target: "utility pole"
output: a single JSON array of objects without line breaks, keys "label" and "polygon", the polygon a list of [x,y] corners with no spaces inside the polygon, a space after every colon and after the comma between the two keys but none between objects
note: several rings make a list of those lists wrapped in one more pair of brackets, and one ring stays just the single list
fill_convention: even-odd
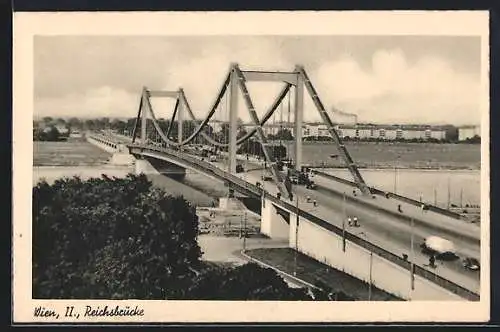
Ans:
[{"label": "utility pole", "polygon": [[448,177],[448,188],[447,203],[447,208],[449,211],[450,207],[450,177]]},{"label": "utility pole", "polygon": [[410,299],[415,286],[414,283],[414,220],[415,219],[411,218],[410,223],[410,264],[411,262],[410,269],[410,280],[411,284],[410,289],[411,287],[410,294]]},{"label": "utility pole", "polygon": [[369,286],[368,301],[371,301],[372,293],[372,276],[373,258],[373,253],[374,252],[370,251],[370,255],[369,272]]},{"label": "utility pole", "polygon": [[463,205],[463,188],[461,188],[460,193],[460,206],[462,209]]},{"label": "utility pole", "polygon": [[394,193],[397,193],[397,167],[395,164],[394,171]]},{"label": "utility pole", "polygon": [[343,252],[345,252],[346,248],[345,229],[345,222],[347,217],[346,214],[346,209],[345,205],[346,201],[346,196],[344,191],[343,196],[343,210],[342,229],[342,240]]},{"label": "utility pole", "polygon": [[296,218],[295,237],[295,244],[294,263],[294,276],[296,276],[297,265],[298,245],[298,235],[299,219],[300,221],[299,214],[299,198],[297,194],[296,197]]},{"label": "utility pole", "polygon": [[247,218],[246,209],[244,212],[244,221],[243,238],[243,251],[247,250],[246,249],[246,245],[247,229]]}]

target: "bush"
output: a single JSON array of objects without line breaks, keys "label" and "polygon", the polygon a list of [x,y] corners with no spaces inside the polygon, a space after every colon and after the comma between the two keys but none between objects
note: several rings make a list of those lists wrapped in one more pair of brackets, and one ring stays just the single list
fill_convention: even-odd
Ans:
[{"label": "bush", "polygon": [[290,288],[281,277],[279,277],[275,271],[269,268],[263,268],[254,263],[248,263],[244,265],[231,268],[211,267],[200,273],[194,280],[188,291],[187,298],[194,299],[229,300],[311,300],[305,289],[300,288],[298,289]]},{"label": "bush", "polygon": [[194,208],[181,197],[168,196],[162,191],[153,187],[144,175],[128,175],[125,179],[111,178],[104,176],[84,181],[77,177],[59,180],[52,185],[42,181],[33,188],[33,298],[54,299],[210,299],[233,300],[312,300],[303,289],[291,289],[272,269],[263,269],[253,263],[234,268],[208,267],[201,260],[201,250],[197,243],[198,221]]},{"label": "bush", "polygon": [[161,190],[154,188],[145,176],[129,176],[124,179],[92,179],[84,182],[77,178],[58,180],[52,186],[43,181],[33,188],[33,297],[38,298],[138,298],[161,299],[173,293],[180,277],[189,273],[189,266],[197,264],[202,253],[197,243],[197,218],[194,210],[183,198],[166,196]]}]

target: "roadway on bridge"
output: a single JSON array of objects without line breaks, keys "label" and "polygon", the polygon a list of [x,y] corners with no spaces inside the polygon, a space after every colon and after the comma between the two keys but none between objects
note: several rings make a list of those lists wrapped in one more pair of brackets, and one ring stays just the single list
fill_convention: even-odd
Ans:
[{"label": "roadway on bridge", "polygon": [[[357,216],[360,222],[360,227],[346,227],[346,231],[364,238],[373,243],[387,250],[400,255],[406,254],[411,258],[411,229],[408,221],[396,215],[374,209],[348,200],[344,203],[341,195],[333,195],[331,188],[335,188],[338,184],[332,180],[316,177],[315,181],[319,182],[320,186],[317,190],[309,190],[302,186],[294,186],[294,190],[299,197],[299,208],[325,220],[341,228],[344,217],[344,209],[347,216]],[[435,235],[447,238],[455,243],[459,256],[469,256],[479,258],[480,249],[478,245],[465,240],[459,236],[453,237],[449,233],[443,234],[435,227],[427,227],[421,224],[415,224],[413,228],[414,240],[414,249],[415,263],[425,268],[428,263],[429,257],[421,252],[419,246],[428,235]],[[436,269],[428,268],[435,273],[476,293],[480,293],[480,278],[478,272],[469,271],[464,269],[460,260],[449,262],[439,261]],[[245,165],[245,169],[254,169],[247,172],[237,174],[238,177],[252,183],[261,182],[266,190],[271,193],[277,193],[278,189],[272,181],[262,181],[261,177],[263,174],[263,170],[255,170],[256,166],[255,162],[251,162]],[[318,206],[314,207],[311,203],[306,202],[307,195],[318,202]],[[223,169],[227,168],[222,161],[212,163]],[[121,141],[126,143],[127,139],[123,137]]]},{"label": "roadway on bridge", "polygon": [[[408,222],[396,217],[396,216],[348,201],[344,204],[342,196],[333,195],[328,191],[306,189],[303,185],[294,187],[294,192],[299,195],[299,208],[308,212],[338,227],[342,227],[342,222],[344,218],[344,205],[347,216],[357,216],[360,222],[361,227],[348,227],[346,222],[346,231],[359,236],[381,247],[398,255],[407,254],[410,258],[411,246],[411,228]],[[413,231],[414,237],[414,249],[415,263],[425,268],[476,293],[480,293],[480,278],[478,272],[470,271],[464,269],[460,260],[444,262],[439,260],[436,270],[426,267],[429,261],[429,257],[421,252],[420,245],[428,235],[443,235],[422,225],[414,225]],[[264,173],[261,169],[237,174],[237,176],[251,183],[261,182],[266,191],[277,194],[278,190],[272,181],[262,181],[261,177]],[[456,244],[459,256],[466,256],[479,257],[479,246],[475,246],[458,238],[452,238],[446,236]],[[307,196],[317,201],[318,206],[314,207],[312,203],[307,203]],[[217,163],[218,167],[223,167],[223,163]]]}]

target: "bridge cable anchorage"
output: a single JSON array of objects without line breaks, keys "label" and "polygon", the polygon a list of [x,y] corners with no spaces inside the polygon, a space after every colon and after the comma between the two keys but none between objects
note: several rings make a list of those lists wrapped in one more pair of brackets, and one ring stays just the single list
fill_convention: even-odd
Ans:
[{"label": "bridge cable anchorage", "polygon": [[337,132],[334,127],[333,123],[330,118],[316,91],[303,67],[298,67],[299,74],[303,77],[304,84],[314,103],[323,121],[327,126],[331,136],[332,136],[334,143],[338,148],[342,157],[353,177],[358,187],[363,194],[367,195],[371,194],[370,190],[360,173],[357,166],[353,161],[350,155]]},{"label": "bridge cable anchorage", "polygon": [[251,118],[256,126],[257,134],[257,138],[261,145],[264,155],[266,159],[270,164],[271,171],[278,187],[278,188],[282,195],[286,195],[290,197],[291,192],[291,188],[287,187],[284,183],[284,179],[279,171],[273,154],[268,152],[268,144],[267,139],[260,124],[260,120],[259,119],[245,83],[246,81],[241,70],[237,67],[235,67],[236,76],[240,78],[239,83],[240,90],[242,91],[243,97]]}]

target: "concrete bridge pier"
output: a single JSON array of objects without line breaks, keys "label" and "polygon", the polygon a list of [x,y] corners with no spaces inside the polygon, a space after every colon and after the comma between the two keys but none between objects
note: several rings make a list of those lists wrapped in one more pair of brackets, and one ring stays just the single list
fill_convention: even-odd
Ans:
[{"label": "concrete bridge pier", "polygon": [[286,216],[277,209],[271,201],[267,199],[262,199],[261,218],[261,233],[270,237],[274,239],[288,239],[290,231],[290,226]]},{"label": "concrete bridge pier", "polygon": [[114,165],[133,165],[136,161],[135,157],[131,154],[130,154],[128,149],[126,145],[122,144],[118,144],[116,150],[113,154],[110,160],[110,163]]}]

